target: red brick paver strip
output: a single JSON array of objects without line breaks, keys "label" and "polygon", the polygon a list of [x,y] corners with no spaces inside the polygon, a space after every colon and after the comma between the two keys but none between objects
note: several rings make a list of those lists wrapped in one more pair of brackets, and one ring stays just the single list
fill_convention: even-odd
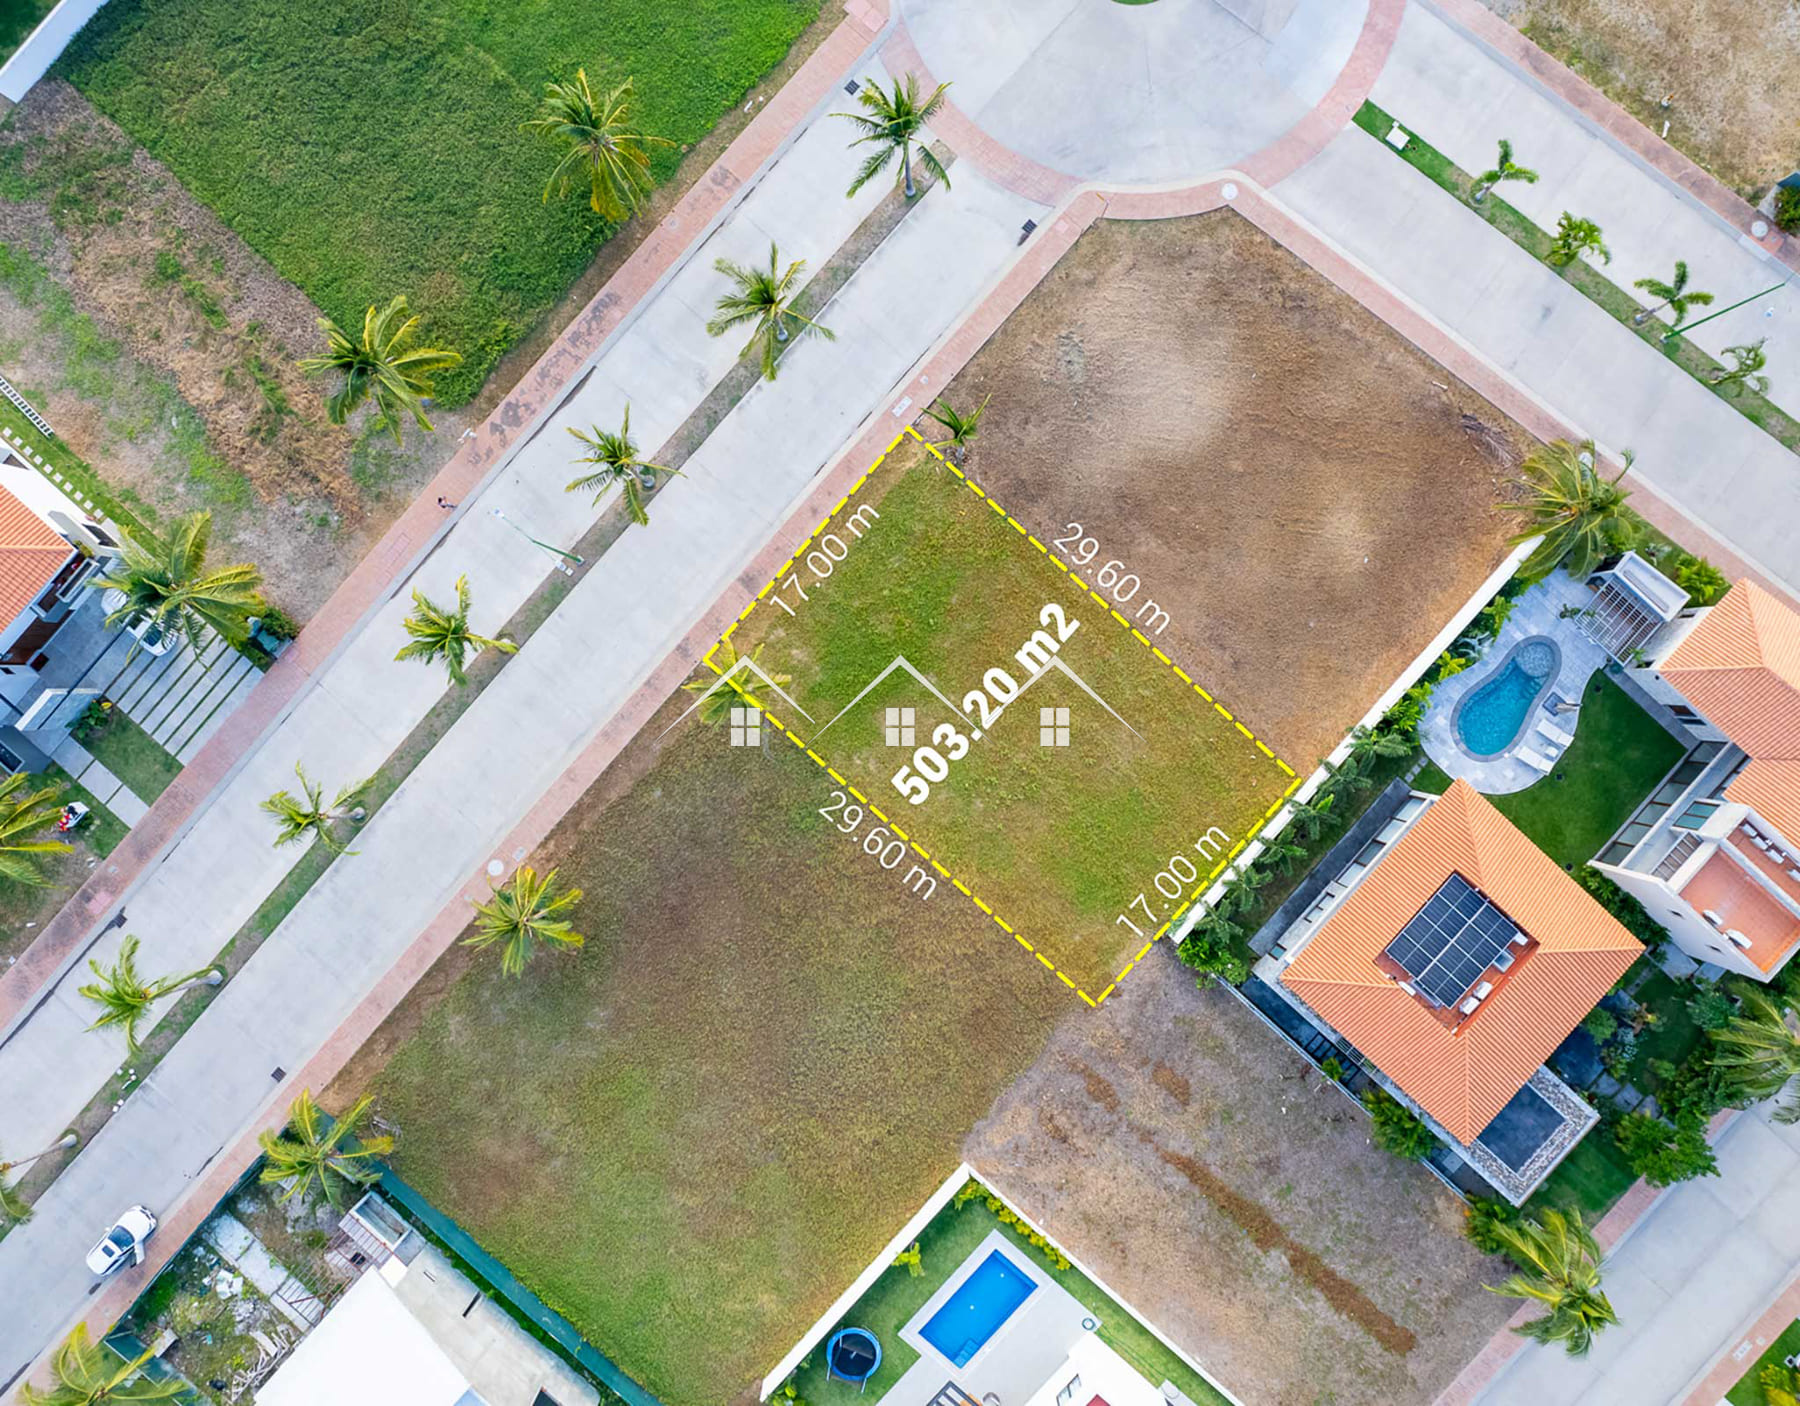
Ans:
[{"label": "red brick paver strip", "polygon": [[640,303],[876,38],[886,20],[887,0],[855,0],[844,20],[778,91],[497,406],[341,584],[282,657],[120,844],[0,978],[0,1032],[10,1027],[97,938],[96,926],[176,843],[360,625],[410,574],[454,520],[437,507],[438,497],[467,506],[487,478],[559,400],[580,371]]},{"label": "red brick paver strip", "polygon": [[1681,1406],[1718,1406],[1726,1394],[1778,1337],[1800,1317],[1800,1271],[1796,1271],[1785,1283],[1762,1314],[1733,1340],[1691,1390],[1682,1398]]},{"label": "red brick paver strip", "polygon": [[[1478,0],[1421,0],[1470,37],[1528,75],[1546,92],[1572,109],[1739,232],[1742,238],[1760,247],[1790,267],[1800,271],[1800,240],[1783,233],[1728,187],[1546,52]],[[1750,230],[1758,219],[1768,225],[1768,233],[1759,240]]]}]

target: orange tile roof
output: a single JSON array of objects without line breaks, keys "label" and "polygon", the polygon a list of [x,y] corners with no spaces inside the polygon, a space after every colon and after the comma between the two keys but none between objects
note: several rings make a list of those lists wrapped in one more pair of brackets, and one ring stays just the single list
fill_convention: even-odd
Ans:
[{"label": "orange tile roof", "polygon": [[1800,919],[1779,903],[1727,853],[1717,849],[1682,888],[1682,896],[1698,912],[1714,912],[1720,917],[1722,929],[1735,929],[1752,943],[1743,953],[1763,972],[1774,971],[1800,937]]},{"label": "orange tile roof", "polygon": [[4,630],[38,597],[71,555],[73,548],[32,510],[5,488],[0,486],[0,630]]},{"label": "orange tile roof", "polygon": [[1800,615],[1754,582],[1738,581],[1665,660],[1659,672],[1710,721],[1752,758],[1800,761]]},{"label": "orange tile roof", "polygon": [[[1447,1130],[1464,1143],[1471,1143],[1643,950],[1639,942],[1474,789],[1460,779],[1392,846],[1282,973],[1281,980],[1371,1060]],[[1453,1029],[1377,967],[1376,959],[1452,872],[1461,873],[1535,941],[1472,1016]]]},{"label": "orange tile roof", "polygon": [[1730,799],[1749,806],[1763,820],[1774,826],[1791,846],[1800,846],[1800,760],[1755,758],[1729,783],[1725,794]]}]

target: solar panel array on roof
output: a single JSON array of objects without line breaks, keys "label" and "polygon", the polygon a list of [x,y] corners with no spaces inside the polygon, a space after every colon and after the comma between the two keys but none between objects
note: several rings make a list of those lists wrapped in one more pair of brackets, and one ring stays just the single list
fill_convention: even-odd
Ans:
[{"label": "solar panel array on roof", "polygon": [[1452,873],[1384,951],[1407,972],[1414,986],[1431,1002],[1444,1008],[1458,1004],[1500,953],[1520,934],[1520,929],[1459,874]]}]

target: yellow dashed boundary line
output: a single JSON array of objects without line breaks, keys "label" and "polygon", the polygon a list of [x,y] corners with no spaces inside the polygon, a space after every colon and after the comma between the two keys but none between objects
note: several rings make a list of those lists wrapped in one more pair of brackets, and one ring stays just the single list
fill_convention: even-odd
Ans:
[{"label": "yellow dashed boundary line", "polygon": [[1250,833],[1236,843],[1098,996],[1091,995],[1008,923],[962,881],[898,827],[886,815],[734,680],[731,687],[762,712],[766,720],[910,847],[939,874],[1090,1007],[1098,1007],[1198,899],[1281,808],[1303,779],[1261,740],[1095,590],[1048,547],[911,426],[900,431],[805,540],[789,556],[704,657],[704,663],[716,673],[723,673],[714,656],[755,608],[824,533],[903,439],[911,437],[1072,581],[1087,593],[1158,661],[1211,706],[1291,780]]}]

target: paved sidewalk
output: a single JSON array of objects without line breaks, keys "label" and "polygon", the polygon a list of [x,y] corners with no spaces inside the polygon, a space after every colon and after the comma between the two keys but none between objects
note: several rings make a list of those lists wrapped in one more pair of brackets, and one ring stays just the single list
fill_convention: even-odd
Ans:
[{"label": "paved sidewalk", "polygon": [[[495,855],[501,837],[562,774],[750,560],[837,449],[921,355],[1015,258],[1022,222],[1048,212],[971,175],[925,197],[820,315],[839,340],[798,346],[777,380],[752,389],[656,499],[648,528],[629,530],[614,544],[357,838],[358,854],[333,866],[114,1118],[39,1201],[35,1219],[0,1243],[0,1280],[34,1286],[29,1307],[0,1321],[0,1372],[10,1373],[43,1345],[82,1298],[80,1255],[112,1202],[169,1205],[262,1108],[273,1086],[311,1058],[415,939],[423,916],[442,910],[491,856],[509,868],[523,852]],[[747,258],[773,234],[798,253],[809,238],[823,254],[831,222],[852,219],[842,195],[856,160],[834,122],[810,148],[810,131],[705,248],[669,281],[578,392],[484,494],[455,553],[440,549],[422,573],[438,591],[467,566],[482,607],[484,581],[542,576],[544,561],[484,514],[491,495],[548,540],[570,541],[580,528],[559,488],[567,475],[564,424],[612,423],[627,394],[642,443],[653,444],[680,422],[736,353],[705,338],[695,306],[710,303],[703,273],[719,249]],[[302,707],[203,823],[249,823],[242,808],[262,795],[290,737],[311,758],[390,724],[374,703],[425,670],[391,663],[401,605],[394,602],[349,649],[350,672],[331,671],[315,708]],[[71,1084],[68,1073],[33,1079],[19,1054],[0,1048],[0,1124],[50,1127],[48,1101],[14,1083]],[[57,1058],[99,1064],[57,996],[27,1030],[42,1076]],[[227,871],[186,882],[190,930],[194,893],[236,889]],[[185,940],[171,894],[164,944]],[[149,888],[133,900],[132,929],[144,930]]]},{"label": "paved sidewalk", "polygon": [[1721,1175],[1675,1186],[1606,1258],[1605,1288],[1622,1322],[1600,1334],[1586,1359],[1572,1359],[1558,1349],[1528,1343],[1475,1400],[1495,1406],[1646,1406],[1679,1400],[1691,1378],[1706,1367],[1719,1348],[1785,1284],[1800,1263],[1800,1127],[1774,1123],[1767,1103],[1735,1120],[1715,1144]]}]

